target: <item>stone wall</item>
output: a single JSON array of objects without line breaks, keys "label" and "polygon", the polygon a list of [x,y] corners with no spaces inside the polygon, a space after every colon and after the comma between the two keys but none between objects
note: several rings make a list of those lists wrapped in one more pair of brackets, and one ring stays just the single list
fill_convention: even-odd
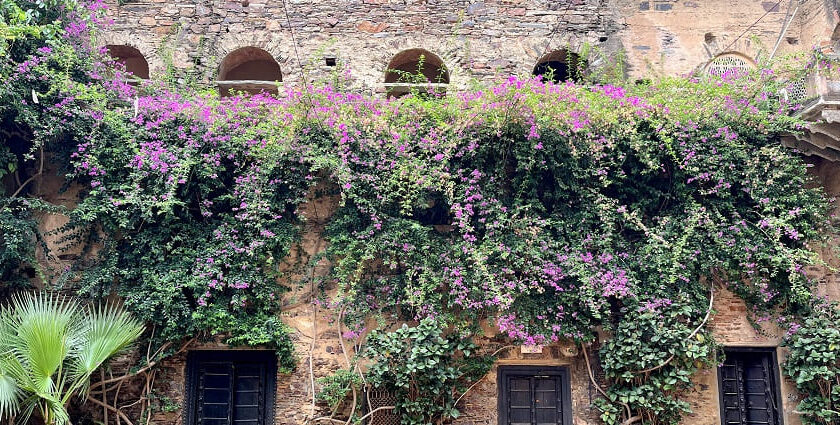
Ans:
[{"label": "stone wall", "polygon": [[[390,60],[401,51],[421,47],[440,57],[452,76],[451,82],[461,88],[474,79],[485,80],[512,74],[529,75],[540,58],[557,49],[580,51],[585,45],[600,52],[593,66],[616,60],[626,61],[630,78],[641,78],[653,75],[682,75],[701,70],[710,59],[721,53],[736,52],[756,61],[767,57],[779,40],[778,55],[830,44],[837,18],[835,0],[789,1],[729,0],[574,0],[554,2],[504,0],[464,1],[329,0],[316,2],[307,1],[225,0],[170,2],[163,0],[128,1],[109,5],[114,24],[100,35],[100,44],[127,45],[137,48],[149,62],[153,77],[171,69],[178,75],[202,82],[216,81],[221,61],[234,50],[251,45],[268,51],[280,65],[285,85],[323,78],[332,72],[350,70],[357,89],[372,92],[383,92],[382,82]],[[336,59],[336,67],[325,66],[324,55]]]},{"label": "stone wall", "polygon": [[[284,297],[285,309],[283,318],[294,330],[292,335],[298,359],[298,369],[291,373],[277,373],[274,425],[302,425],[310,418],[330,414],[325,405],[316,404],[313,411],[310,375],[310,354],[312,375],[317,379],[347,366],[338,337],[343,330],[338,327],[338,312],[300,300],[307,298],[312,288],[296,287]],[[589,378],[584,356],[578,347],[563,343],[546,346],[537,353],[524,353],[521,347],[513,347],[489,324],[485,324],[484,331],[476,340],[485,352],[499,351],[499,360],[488,373],[461,402],[462,416],[452,423],[460,425],[496,425],[498,421],[497,402],[498,398],[497,373],[499,366],[521,365],[534,366],[563,366],[569,368],[574,425],[597,424],[599,412],[590,405],[599,394]],[[785,349],[779,347],[784,331],[771,322],[751,323],[747,317],[747,308],[742,301],[724,288],[718,288],[715,293],[715,301],[710,326],[719,344],[725,347],[775,347],[779,362],[784,361]],[[693,412],[683,422],[690,425],[716,425],[720,423],[717,370],[713,367],[698,372],[694,378],[695,388],[684,397],[691,403]],[[338,204],[336,198],[309,199],[302,212],[308,218],[301,251],[291,255],[303,261],[326,246],[322,236],[323,227]],[[186,351],[163,362],[155,379],[155,393],[178,406],[184,406],[186,391],[185,384],[186,356]],[[840,164],[813,158],[812,174],[831,197],[840,193]],[[793,412],[801,398],[790,379],[783,379],[781,383],[782,409],[785,425],[798,425],[801,419]],[[808,272],[819,281],[819,292],[840,301],[840,283],[834,273],[826,267],[812,267]],[[183,409],[155,412],[151,418],[155,425],[183,425]],[[216,349],[235,349],[225,345],[217,338],[189,346],[193,350]],[[602,382],[595,347],[589,351],[596,380]],[[831,266],[837,266],[838,259],[829,249],[821,250],[824,260]],[[317,275],[324,274],[328,265],[323,263],[313,272]],[[90,413],[97,418],[102,418],[99,409],[93,406]],[[353,355],[351,342],[345,341],[348,356]],[[126,388],[139,385],[144,383],[136,380]],[[43,190],[52,190],[50,185],[45,185]],[[336,288],[327,288],[332,294]]]},{"label": "stone wall", "polygon": [[[382,94],[386,67],[395,54],[410,48],[423,48],[439,56],[449,71],[452,85],[464,87],[473,79],[486,80],[510,74],[529,74],[540,57],[556,49],[580,50],[584,45],[597,46],[609,58],[624,56],[632,79],[655,75],[680,75],[700,70],[718,53],[737,52],[753,59],[772,50],[787,20],[791,22],[779,45],[779,55],[805,49],[815,45],[831,46],[838,17],[836,0],[811,0],[801,4],[794,18],[788,19],[799,1],[725,0],[577,0],[554,2],[506,0],[467,1],[425,0],[322,0],[188,0],[177,2],[154,0],[109,5],[114,24],[98,36],[101,44],[134,46],[147,58],[153,79],[171,68],[179,78],[215,82],[221,61],[236,49],[253,45],[270,53],[280,65],[284,86],[324,77],[335,70],[350,69],[356,90]],[[309,288],[298,288],[284,299],[288,306],[283,319],[295,329],[293,336],[299,359],[297,372],[278,375],[274,425],[302,425],[312,414],[309,359],[311,352],[313,376],[320,377],[346,365],[338,339],[335,312],[295,300],[304,299]],[[497,424],[497,365],[562,365],[570,368],[575,424],[597,423],[598,412],[589,406],[597,393],[590,381],[582,355],[570,346],[547,346],[538,354],[523,354],[518,347],[502,350],[499,362],[463,401],[464,415],[455,422],[462,425]],[[719,342],[726,346],[778,347],[782,331],[766,324],[759,333],[746,318],[746,306],[725,289],[717,294],[711,325]],[[714,368],[698,372],[695,391],[688,395],[695,413],[686,418],[685,424],[711,425],[720,423],[716,372]],[[321,233],[336,199],[311,199],[304,212],[310,218],[300,256],[313,255],[325,246]],[[185,354],[164,361],[156,380],[156,392],[182,405],[185,393]],[[813,173],[832,196],[840,192],[840,165],[815,159]],[[809,272],[820,279],[820,292],[840,300],[840,281],[826,268],[815,268]],[[800,423],[793,411],[799,398],[787,379],[781,384],[786,425]],[[56,195],[49,199],[72,207],[74,192],[58,195],[58,183],[45,182],[39,192]],[[182,410],[154,413],[152,423],[181,425]],[[488,351],[504,345],[491,332],[479,340]],[[61,217],[47,216],[43,221],[47,230],[63,224]],[[197,344],[192,349],[226,348],[217,341]],[[822,253],[828,263],[837,267],[838,259],[825,249]],[[325,66],[324,55],[336,58],[336,68]],[[323,406],[315,406],[316,414],[326,413]]]},{"label": "stone wall", "polygon": [[333,0],[314,2],[291,0],[286,2],[261,0],[168,2],[158,0],[151,2],[131,2],[124,5],[110,5],[110,12],[115,24],[101,35],[101,44],[130,45],[140,50],[148,60],[153,74],[163,72],[167,64],[202,81],[215,81],[219,64],[226,55],[239,48],[250,46],[258,47],[271,53],[281,66],[284,83],[300,83],[304,78],[302,66],[308,80],[319,78],[331,70],[324,65],[323,54],[336,57],[338,69],[350,68],[360,88],[378,91],[389,62],[398,52],[412,48],[423,48],[439,56],[451,73],[452,83],[464,87],[472,78],[487,79],[497,75],[530,73],[540,57],[557,48],[568,47],[576,51],[585,44],[610,46],[606,50],[615,51],[616,47],[609,37],[619,29],[618,18],[603,0],[574,0],[569,8],[562,2],[491,0],[482,2],[433,0],[425,1],[354,0],[347,1]]}]

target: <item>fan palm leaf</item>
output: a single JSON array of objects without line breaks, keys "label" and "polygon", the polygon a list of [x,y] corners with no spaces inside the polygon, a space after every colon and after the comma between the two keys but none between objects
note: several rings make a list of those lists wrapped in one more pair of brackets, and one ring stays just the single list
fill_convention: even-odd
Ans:
[{"label": "fan palm leaf", "polygon": [[17,385],[15,379],[5,371],[2,365],[0,365],[0,418],[12,416],[16,414],[19,408],[23,393]]},{"label": "fan palm leaf", "polygon": [[83,393],[86,393],[90,374],[100,367],[106,360],[129,345],[143,333],[144,327],[139,321],[128,315],[112,304],[108,304],[94,309],[90,309],[88,317],[85,321],[79,339],[78,350],[73,360],[71,372],[78,384],[74,387],[83,389]]},{"label": "fan palm leaf", "polygon": [[83,308],[77,303],[64,297],[46,293],[30,294],[13,297],[11,304],[0,309],[0,422],[12,416],[17,416],[24,424],[36,410],[48,425],[64,425],[70,422],[66,407],[70,398],[81,390],[83,395],[87,390],[91,374],[112,356],[129,345],[143,333],[143,325],[112,304],[97,308]]}]

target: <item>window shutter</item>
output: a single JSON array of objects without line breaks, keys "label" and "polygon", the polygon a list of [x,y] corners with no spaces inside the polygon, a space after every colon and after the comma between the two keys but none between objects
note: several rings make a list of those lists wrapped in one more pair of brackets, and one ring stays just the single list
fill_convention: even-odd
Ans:
[{"label": "window shutter", "polygon": [[263,365],[257,364],[245,364],[235,366],[235,375],[233,393],[234,397],[233,422],[238,425],[262,425],[264,422],[261,417],[260,412],[264,408],[260,400],[264,398],[262,388],[264,387],[263,383],[264,371]]},{"label": "window shutter", "polygon": [[534,390],[534,400],[535,424],[549,424],[554,425],[561,424],[560,419],[562,415],[560,399],[559,382],[559,377],[539,376],[532,379]]}]

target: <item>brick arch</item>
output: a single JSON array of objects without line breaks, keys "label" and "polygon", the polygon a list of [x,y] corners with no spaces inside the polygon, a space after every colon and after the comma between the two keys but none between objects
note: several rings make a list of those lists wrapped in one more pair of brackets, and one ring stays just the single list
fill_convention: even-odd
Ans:
[{"label": "brick arch", "polygon": [[[830,34],[830,38],[829,39],[826,47],[832,51],[832,52],[837,53],[840,49],[840,22],[834,26],[834,27]],[[819,45],[823,46],[826,44],[821,42]]]},{"label": "brick arch", "polygon": [[762,52],[762,48],[754,43],[746,36],[739,38],[733,42],[732,37],[726,36],[714,37],[713,41],[704,41],[704,45],[707,55],[706,59],[711,59],[722,54],[730,52],[737,52],[757,62]]},{"label": "brick arch", "polygon": [[[98,45],[107,48],[110,46],[116,47],[123,52],[116,51],[119,53],[125,53],[133,51],[140,54],[146,63],[148,76],[142,78],[147,78],[163,71],[164,67],[163,61],[154,53],[158,51],[157,46],[148,42],[142,37],[132,36],[131,34],[115,33],[107,33],[103,33],[96,41]],[[109,52],[113,54],[109,48]]]},{"label": "brick arch", "polygon": [[433,82],[450,83],[450,73],[448,68],[442,59],[437,55],[423,48],[410,48],[402,51],[393,56],[386,68],[384,81],[387,83],[394,83],[400,81],[400,74],[393,71],[398,71],[414,73],[420,71],[429,81]]},{"label": "brick arch", "polygon": [[538,59],[531,70],[531,74],[535,76],[542,76],[547,79],[550,75],[552,80],[556,83],[572,80],[577,81],[579,74],[573,69],[578,66],[580,58],[577,52],[571,49],[561,48],[549,52]]},{"label": "brick arch", "polygon": [[522,75],[532,75],[535,68],[543,60],[562,51],[569,55],[577,55],[582,50],[585,43],[593,45],[598,45],[598,38],[586,39],[582,38],[577,34],[569,32],[559,33],[555,36],[549,39],[540,40],[525,46],[526,61],[518,65],[517,69],[519,69]]},{"label": "brick arch", "polygon": [[274,61],[280,66],[283,71],[283,79],[287,80],[291,73],[290,70],[295,68],[290,63],[290,59],[293,55],[291,41],[285,43],[281,37],[274,34],[270,34],[262,32],[254,32],[236,33],[238,34],[228,33],[222,34],[214,43],[210,49],[209,55],[215,63],[215,66],[209,66],[208,71],[215,73],[208,76],[212,79],[216,79],[224,61],[227,57],[236,51],[245,48],[255,48],[267,52]]},{"label": "brick arch", "polygon": [[254,94],[266,92],[277,95],[278,90],[275,82],[283,81],[283,75],[280,65],[270,53],[258,47],[246,46],[234,50],[226,55],[219,64],[216,79],[219,83],[220,95],[228,96],[237,91],[243,91]]},{"label": "brick arch", "polygon": [[736,55],[745,59],[754,65],[760,62],[761,56],[763,52],[760,47],[756,45],[748,39],[742,37],[733,42],[731,37],[715,37],[711,40],[704,41],[703,45],[706,55],[695,68],[693,74],[696,75],[702,75],[711,61],[718,57],[725,55]]},{"label": "brick arch", "polygon": [[464,82],[462,79],[463,74],[460,69],[462,57],[459,53],[461,45],[447,45],[446,40],[439,37],[421,36],[419,37],[409,37],[400,39],[386,46],[372,58],[374,62],[370,64],[374,67],[371,73],[380,73],[377,80],[381,82],[385,81],[388,74],[387,70],[390,64],[399,54],[414,49],[418,49],[429,52],[436,57],[440,61],[441,65],[448,73],[448,81],[450,85],[459,85]]},{"label": "brick arch", "polygon": [[223,58],[219,66],[217,76],[217,80],[251,80],[282,81],[283,75],[280,65],[269,52],[260,48],[251,46],[247,46],[235,50],[231,52]]},{"label": "brick arch", "polygon": [[116,61],[122,63],[126,71],[130,72],[136,77],[144,79],[150,79],[150,73],[149,65],[144,55],[137,49],[133,47],[125,45],[116,45],[110,44],[105,46],[110,56]]}]

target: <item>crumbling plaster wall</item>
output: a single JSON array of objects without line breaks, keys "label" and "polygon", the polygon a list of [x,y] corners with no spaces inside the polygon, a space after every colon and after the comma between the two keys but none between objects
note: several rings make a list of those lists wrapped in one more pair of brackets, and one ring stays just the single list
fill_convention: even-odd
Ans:
[{"label": "crumbling plaster wall", "polygon": [[[627,55],[632,75],[639,77],[649,75],[687,75],[699,70],[718,54],[736,52],[755,60],[768,56],[778,39],[788,16],[788,7],[795,2],[727,0],[664,1],[613,0],[623,19],[623,30],[618,33],[622,44],[627,50]],[[801,20],[795,17],[791,22],[779,47],[777,55],[803,50],[803,45],[799,39],[801,31]]]}]

